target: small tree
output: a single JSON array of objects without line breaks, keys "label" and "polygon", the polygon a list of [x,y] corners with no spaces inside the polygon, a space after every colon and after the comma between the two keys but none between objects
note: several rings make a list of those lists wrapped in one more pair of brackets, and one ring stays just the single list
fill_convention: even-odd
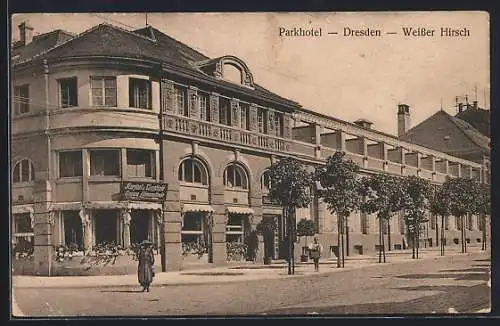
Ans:
[{"label": "small tree", "polygon": [[379,263],[386,262],[384,238],[384,224],[389,223],[390,219],[393,215],[401,210],[402,206],[402,200],[404,191],[402,187],[402,183],[400,178],[386,174],[376,174],[369,177],[363,177],[362,182],[361,193],[364,199],[361,205],[361,210],[369,214],[376,213],[379,221]]},{"label": "small tree", "polygon": [[445,193],[449,196],[450,204],[450,213],[454,215],[458,219],[461,231],[462,254],[467,252],[466,237],[466,229],[464,223],[464,217],[469,214],[473,214],[477,209],[477,205],[476,200],[478,196],[479,188],[477,182],[472,179],[459,177],[461,178],[449,178],[443,185]]},{"label": "small tree", "polygon": [[327,158],[326,165],[317,167],[315,171],[314,180],[318,181],[323,189],[318,189],[318,194],[327,205],[328,210],[333,214],[337,214],[337,226],[338,230],[337,243],[339,253],[337,256],[337,267],[344,267],[344,226],[347,230],[347,225],[346,220],[351,213],[358,210],[360,201],[359,181],[357,175],[359,168],[352,160],[344,158],[345,153],[341,152],[337,152]]},{"label": "small tree", "polygon": [[316,232],[316,226],[314,221],[313,220],[302,218],[297,224],[297,235],[300,239],[300,237],[305,237],[305,246],[307,246],[307,237],[309,236],[313,236]]},{"label": "small tree", "polygon": [[293,267],[294,263],[294,250],[295,212],[296,208],[307,207],[311,201],[310,194],[310,190],[312,183],[312,175],[301,162],[294,158],[285,158],[270,167],[268,171],[270,182],[269,196],[271,200],[279,204],[283,207],[283,216],[286,221],[287,228],[288,250],[288,274],[290,275],[294,273]]},{"label": "small tree", "polygon": [[491,189],[489,185],[482,183],[478,184],[478,189],[475,210],[475,212],[481,220],[482,226],[482,250],[486,250],[486,216],[491,214]]},{"label": "small tree", "polygon": [[403,182],[404,186],[403,206],[405,214],[405,221],[407,225],[408,234],[412,241],[412,258],[418,258],[418,253],[420,238],[422,224],[428,221],[425,215],[429,208],[429,199],[431,196],[431,185],[429,181],[415,176],[407,176]]},{"label": "small tree", "polygon": [[[444,223],[446,216],[450,216],[450,198],[445,192],[446,189],[441,185],[433,185],[431,189],[430,201],[429,203],[430,207],[429,208],[430,212],[436,216],[441,216],[440,249],[440,253],[443,257],[445,252],[444,233],[445,227]],[[436,230],[438,229],[437,220],[436,222]]]}]

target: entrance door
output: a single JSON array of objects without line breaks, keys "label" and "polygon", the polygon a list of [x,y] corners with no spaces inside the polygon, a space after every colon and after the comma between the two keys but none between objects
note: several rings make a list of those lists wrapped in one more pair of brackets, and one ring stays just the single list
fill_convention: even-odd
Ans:
[{"label": "entrance door", "polygon": [[[144,240],[148,239],[149,229],[150,211],[146,210],[132,210],[131,215],[130,229],[131,239],[132,244],[141,242]],[[149,239],[152,240],[154,239]]]},{"label": "entrance door", "polygon": [[108,243],[112,242],[117,243],[118,227],[118,210],[95,210],[93,216],[94,214],[94,219],[95,243],[97,244]]},{"label": "entrance door", "polygon": [[64,240],[65,245],[71,248],[76,249],[83,249],[83,232],[80,215],[78,211],[63,211],[64,229]]}]

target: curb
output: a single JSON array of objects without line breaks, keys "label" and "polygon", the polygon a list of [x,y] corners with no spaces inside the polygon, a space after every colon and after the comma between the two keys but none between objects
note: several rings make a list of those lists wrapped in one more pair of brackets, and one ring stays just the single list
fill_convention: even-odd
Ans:
[{"label": "curb", "polygon": [[[272,275],[264,274],[259,277],[247,279],[244,278],[245,274],[241,275],[233,275],[232,279],[192,281],[171,281],[165,280],[151,283],[153,287],[201,285],[227,284],[245,282],[282,279],[308,277],[316,275],[322,275],[355,269],[396,264],[417,262],[425,260],[451,257],[456,255],[451,255],[439,256],[432,255],[415,259],[410,259],[391,261],[384,263],[378,263],[378,261],[367,262],[362,264],[352,265],[343,268],[331,267],[328,265],[335,265],[335,263],[326,262],[321,265],[326,266],[318,272],[310,272],[305,274],[283,275]],[[101,285],[96,283],[90,284],[58,285],[50,285],[46,286],[40,285],[31,285],[16,287],[19,289],[65,289],[88,288],[116,288],[131,287],[135,286],[139,287],[139,283],[129,283],[126,282],[117,284],[105,284]],[[213,271],[213,269],[200,269],[197,273],[202,274],[205,272]],[[245,265],[226,268],[222,270],[229,269],[234,270],[234,268],[244,269]],[[310,264],[298,264],[295,266],[307,266]],[[283,269],[286,269],[287,265],[283,265]],[[243,276],[243,278],[239,278],[236,276]],[[251,269],[260,269],[258,268],[248,268]]]}]

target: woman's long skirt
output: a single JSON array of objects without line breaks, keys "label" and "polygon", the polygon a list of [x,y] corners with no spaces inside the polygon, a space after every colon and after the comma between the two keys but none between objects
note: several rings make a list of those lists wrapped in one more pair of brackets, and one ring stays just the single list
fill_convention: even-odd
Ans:
[{"label": "woman's long skirt", "polygon": [[143,261],[145,262],[140,262],[138,266],[138,280],[140,285],[144,287],[145,287],[149,286],[152,282],[153,278],[153,273],[151,263],[147,261]]}]

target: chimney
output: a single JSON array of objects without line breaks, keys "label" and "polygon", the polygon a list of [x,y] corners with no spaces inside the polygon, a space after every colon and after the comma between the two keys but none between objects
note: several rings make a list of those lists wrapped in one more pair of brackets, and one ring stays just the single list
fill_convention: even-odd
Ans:
[{"label": "chimney", "polygon": [[463,103],[458,103],[458,113],[461,113],[463,110]]},{"label": "chimney", "polygon": [[19,25],[18,26],[19,30],[20,42],[22,45],[26,45],[30,43],[31,42],[33,38],[33,34],[34,28],[28,25],[27,22],[23,22]]},{"label": "chimney", "polygon": [[359,119],[355,121],[354,120],[354,125],[355,124],[363,128],[370,129],[371,129],[371,126],[373,123],[365,119]]},{"label": "chimney", "polygon": [[478,109],[478,101],[476,100],[477,101],[473,101],[473,107],[474,109]]},{"label": "chimney", "polygon": [[398,111],[397,115],[398,121],[398,137],[401,137],[406,134],[406,133],[409,129],[410,125],[410,117],[409,106],[405,104],[399,104],[398,107]]}]

